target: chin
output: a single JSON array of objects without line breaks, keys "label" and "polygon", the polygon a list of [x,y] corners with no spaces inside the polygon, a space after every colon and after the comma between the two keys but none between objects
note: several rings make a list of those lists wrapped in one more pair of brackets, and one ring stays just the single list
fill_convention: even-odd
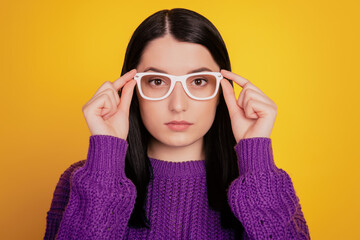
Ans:
[{"label": "chin", "polygon": [[176,136],[172,138],[171,137],[166,139],[163,143],[171,146],[181,147],[182,146],[186,146],[192,143],[191,139],[187,138],[176,137]]},{"label": "chin", "polygon": [[170,146],[179,147],[186,146],[191,144],[196,140],[189,136],[184,136],[187,135],[183,133],[181,134],[169,134],[165,135],[168,137],[158,139],[158,141],[159,141],[166,145]]}]

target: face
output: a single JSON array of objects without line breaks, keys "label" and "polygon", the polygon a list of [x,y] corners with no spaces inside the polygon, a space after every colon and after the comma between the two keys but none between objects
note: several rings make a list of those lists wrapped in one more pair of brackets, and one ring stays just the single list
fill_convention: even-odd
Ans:
[{"label": "face", "polygon": [[[136,85],[136,92],[139,102],[141,118],[145,126],[153,138],[152,141],[156,141],[162,144],[175,147],[188,146],[198,141],[202,141],[203,137],[208,131],[212,125],[215,115],[221,89],[220,85],[217,95],[213,98],[208,100],[196,100],[189,97],[186,93],[180,82],[177,82],[171,94],[166,99],[153,101],[142,98]],[[219,72],[220,68],[216,63],[208,50],[203,46],[199,44],[184,42],[180,42],[169,35],[164,37],[155,39],[148,44],[144,51],[138,66],[137,67],[137,72],[142,72],[151,67],[172,75],[184,75],[196,69],[207,67],[210,70],[202,70],[205,71]],[[184,130],[176,129],[171,129],[166,123],[174,121],[179,121],[183,120],[193,124]],[[156,72],[152,70],[147,72]]]}]

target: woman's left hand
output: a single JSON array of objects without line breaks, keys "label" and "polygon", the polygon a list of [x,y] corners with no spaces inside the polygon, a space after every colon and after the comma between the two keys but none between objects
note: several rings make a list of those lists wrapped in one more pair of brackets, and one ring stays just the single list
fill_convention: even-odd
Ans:
[{"label": "woman's left hand", "polygon": [[[277,105],[258,88],[248,80],[230,71],[223,69],[219,72],[223,75],[224,79],[221,80],[221,84],[225,101],[228,108],[232,126],[233,133],[237,143],[242,139],[246,138],[263,137],[269,138],[271,134],[275,121],[277,113]],[[230,83],[226,79],[232,80],[233,81],[242,87],[242,89],[237,100],[236,101],[234,90]]]}]

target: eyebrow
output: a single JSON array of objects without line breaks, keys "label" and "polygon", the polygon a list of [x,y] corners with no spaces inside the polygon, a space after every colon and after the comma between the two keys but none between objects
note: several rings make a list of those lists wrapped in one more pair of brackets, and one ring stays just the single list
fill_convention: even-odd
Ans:
[{"label": "eyebrow", "polygon": [[[201,67],[197,69],[195,69],[193,70],[188,72],[187,74],[206,71],[214,72],[210,69],[205,67]],[[155,68],[156,67],[149,67],[145,69],[144,72],[151,71],[159,72],[167,74],[167,72],[163,70]]]}]

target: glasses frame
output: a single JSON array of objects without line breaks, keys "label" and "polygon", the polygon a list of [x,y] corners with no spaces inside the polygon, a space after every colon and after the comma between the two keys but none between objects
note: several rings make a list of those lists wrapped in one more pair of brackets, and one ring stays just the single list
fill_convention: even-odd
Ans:
[{"label": "glasses frame", "polygon": [[[196,100],[207,100],[213,98],[217,93],[219,89],[220,82],[223,77],[221,73],[219,72],[200,72],[183,75],[177,76],[163,73],[153,72],[139,72],[134,76],[134,80],[136,80],[140,94],[144,99],[151,100],[161,100],[166,98],[170,95],[173,90],[175,86],[176,82],[181,82],[183,88],[189,97],[190,97]],[[204,98],[199,98],[192,95],[188,89],[186,85],[186,81],[188,77],[190,77],[199,75],[203,75],[206,74],[212,75],[216,77],[216,88],[214,94],[208,97]],[[163,97],[157,98],[151,98],[144,95],[141,88],[141,78],[144,76],[150,75],[154,75],[154,74],[167,77],[171,79],[171,85],[168,91]]]}]

